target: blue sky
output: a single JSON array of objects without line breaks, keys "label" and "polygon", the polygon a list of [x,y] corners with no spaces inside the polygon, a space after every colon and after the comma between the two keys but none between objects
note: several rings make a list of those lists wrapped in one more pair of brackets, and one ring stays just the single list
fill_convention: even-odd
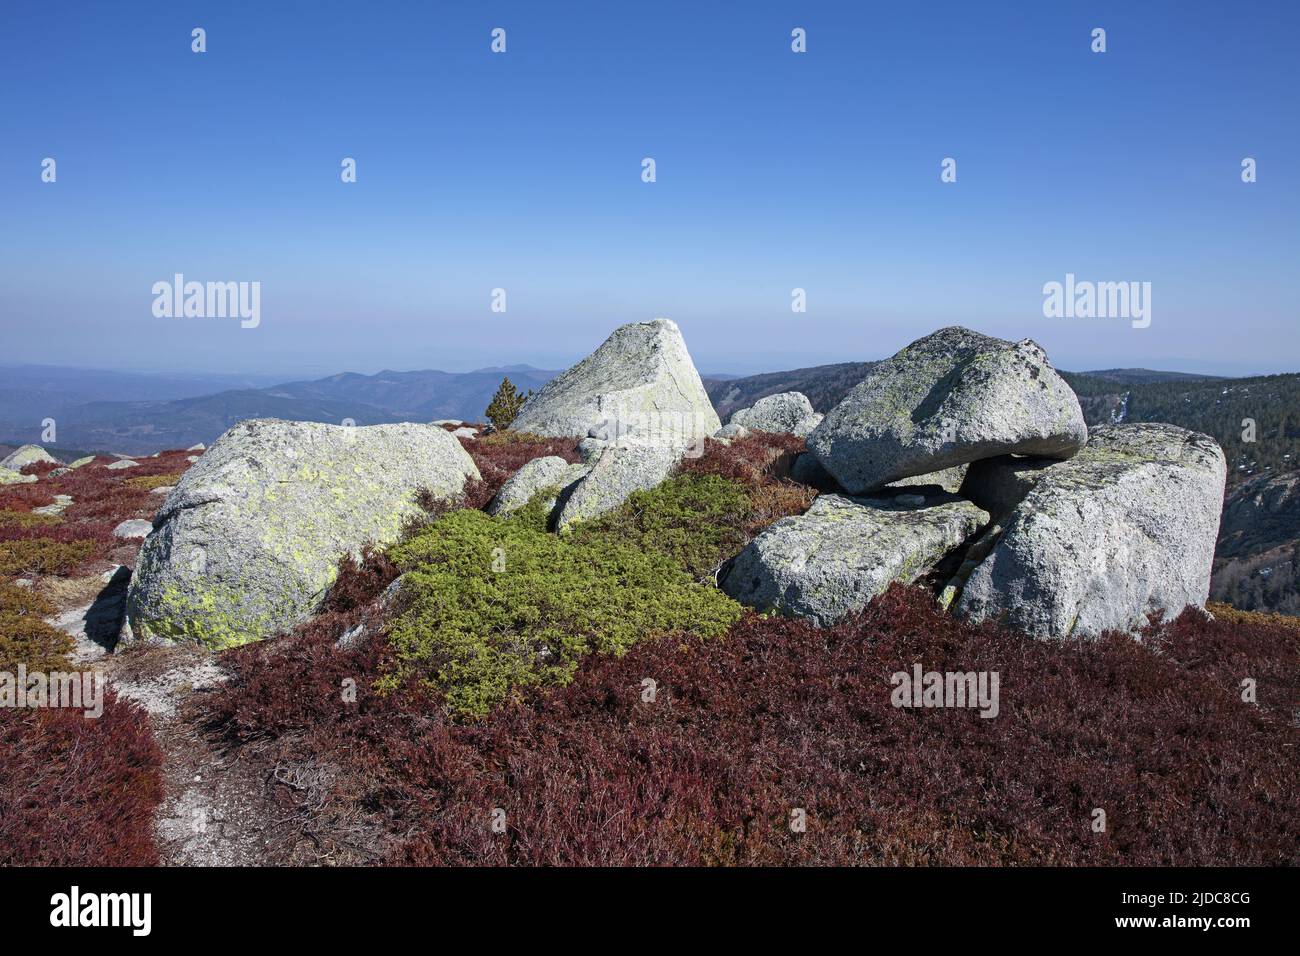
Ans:
[{"label": "blue sky", "polygon": [[[701,370],[742,372],[881,357],[941,325],[961,324],[1007,338],[1034,337],[1061,368],[1140,366],[1238,373],[1300,370],[1300,58],[1294,56],[1298,3],[725,3],[47,2],[6,0],[0,17],[0,361],[140,369],[313,373],[435,367],[456,370],[518,362],[557,368],[592,350],[616,324],[667,315],[679,323]],[[190,280],[261,282],[261,325],[242,330],[237,320],[154,317],[151,285],[180,271]],[[1070,272],[1085,280],[1152,282],[1152,322],[1044,318],[1042,286]],[[342,157],[357,159],[358,183],[340,182]],[[791,53],[791,28],[807,29],[808,53]],[[942,158],[957,159],[957,183],[939,182]],[[1241,183],[1240,161],[1256,158],[1259,182]],[[507,53],[490,53],[492,28],[507,29]],[[1107,29],[1107,53],[1090,52],[1092,28]],[[40,182],[42,158],[57,159],[57,183]],[[792,288],[807,289],[807,313],[790,312]],[[207,53],[190,52],[193,27],[207,29]],[[494,287],[507,289],[507,313],[489,310]],[[656,159],[657,183],[641,182],[641,160]]]}]

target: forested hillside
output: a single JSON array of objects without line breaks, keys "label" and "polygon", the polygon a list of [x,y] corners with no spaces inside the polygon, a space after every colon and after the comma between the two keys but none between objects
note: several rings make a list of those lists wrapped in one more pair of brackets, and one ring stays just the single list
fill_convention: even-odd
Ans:
[{"label": "forested hillside", "polygon": [[1237,379],[1175,380],[1122,385],[1092,373],[1062,373],[1080,398],[1089,425],[1111,422],[1164,422],[1212,435],[1222,446],[1229,462],[1229,487],[1258,475],[1293,470],[1300,459],[1300,374],[1286,374]]},{"label": "forested hillside", "polygon": [[724,380],[704,378],[704,386],[721,420],[726,423],[734,411],[752,406],[760,398],[787,391],[798,391],[807,396],[816,411],[825,412],[838,403],[851,388],[863,380],[875,362],[851,362],[760,374],[737,379]]}]

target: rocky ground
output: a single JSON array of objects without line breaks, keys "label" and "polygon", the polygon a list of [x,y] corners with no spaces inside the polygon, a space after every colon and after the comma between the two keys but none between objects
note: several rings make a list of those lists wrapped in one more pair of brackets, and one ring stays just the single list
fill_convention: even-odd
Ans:
[{"label": "rocky ground", "polygon": [[[194,864],[503,863],[1284,863],[1300,855],[1300,799],[1294,791],[1300,718],[1300,631],[1285,619],[1205,605],[1224,477],[1224,456],[1211,438],[1163,425],[1087,429],[1077,402],[1038,348],[947,328],[880,364],[824,418],[799,393],[771,395],[720,426],[674,324],[628,326],[524,406],[529,432],[445,423],[358,428],[250,421],[210,448],[61,464],[20,448],[0,497],[5,666],[96,667],[108,675],[112,696],[100,723],[42,711],[0,711],[0,828],[13,862],[74,862]],[[892,700],[891,677],[914,668],[1001,675],[1001,702],[982,715],[964,706],[915,711]],[[83,753],[95,753],[97,790],[55,814],[85,778]],[[1288,496],[1261,488],[1261,508]]]}]

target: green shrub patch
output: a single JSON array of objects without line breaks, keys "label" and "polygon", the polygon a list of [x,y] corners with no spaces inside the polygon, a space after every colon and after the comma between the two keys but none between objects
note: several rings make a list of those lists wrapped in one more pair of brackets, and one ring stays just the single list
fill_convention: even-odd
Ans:
[{"label": "green shrub patch", "polygon": [[459,510],[438,518],[389,553],[392,560],[405,574],[402,597],[404,609],[392,624],[388,641],[396,659],[380,682],[381,689],[392,690],[413,675],[444,693],[451,712],[466,716],[482,716],[495,704],[530,686],[568,684],[581,658],[591,653],[620,655],[640,640],[675,632],[691,632],[704,637],[721,636],[740,616],[740,607],[716,589],[697,584],[675,556],[639,545],[635,538],[589,534],[564,538],[545,532],[542,505],[549,493],[541,492],[527,508],[508,519],[496,519],[474,510]]},{"label": "green shrub patch", "polygon": [[747,541],[745,527],[751,508],[750,497],[739,483],[711,474],[682,474],[669,479],[651,490],[634,492],[623,506],[580,527],[574,537],[589,547],[599,547],[601,542],[622,544],[640,550],[661,552],[687,571],[694,580],[708,580],[721,563],[741,550]]}]

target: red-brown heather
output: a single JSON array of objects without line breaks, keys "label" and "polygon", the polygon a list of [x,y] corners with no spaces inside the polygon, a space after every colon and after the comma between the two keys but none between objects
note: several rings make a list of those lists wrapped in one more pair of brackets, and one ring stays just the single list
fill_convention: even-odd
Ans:
[{"label": "red-brown heather", "polygon": [[807,511],[816,496],[815,488],[789,480],[790,470],[796,456],[805,450],[804,440],[793,435],[753,431],[745,437],[731,440],[729,444],[705,438],[703,453],[697,457],[684,459],[680,467],[682,473],[712,474],[738,482],[748,490],[752,506],[752,512],[743,533],[746,541],[780,518],[801,514]]},{"label": "red-brown heather", "polygon": [[[1036,642],[991,625],[975,627],[938,611],[926,589],[896,585],[859,615],[831,628],[748,614],[721,640],[670,637],[641,643],[620,658],[588,658],[567,688],[531,692],[475,722],[449,719],[436,696],[411,685],[381,697],[371,688],[388,663],[378,596],[397,574],[384,553],[370,548],[359,562],[347,558],[320,614],[291,633],[221,654],[230,683],[189,697],[184,719],[191,732],[266,774],[268,798],[283,809],[286,823],[265,863],[356,862],[400,864],[1286,864],[1300,859],[1300,750],[1300,627],[1287,619],[1215,607],[1215,620],[1193,610],[1134,639],[1117,634],[1094,642]],[[143,711],[110,695],[103,719],[87,720],[78,712],[0,712],[0,861],[8,863],[155,863],[153,816],[162,794],[161,759]],[[85,568],[113,553],[112,527],[128,517],[149,517],[162,501],[128,480],[183,472],[187,453],[171,452],[121,472],[92,467],[0,491],[0,510],[23,514],[66,493],[78,503],[35,536],[18,523],[0,528],[0,540],[96,541]],[[724,476],[743,483],[756,505],[747,532],[808,507],[811,491],[784,478],[801,441],[759,434],[724,445],[713,441],[681,470]],[[985,720],[975,710],[894,708],[890,675],[916,664],[927,670],[1000,672],[1000,716]],[[542,454],[578,460],[575,441],[465,441],[483,475],[454,506],[482,507],[520,465]],[[273,783],[277,766],[328,768],[329,789],[309,796]],[[367,636],[350,649],[336,648],[337,638],[363,622]],[[1242,701],[1241,682],[1257,681],[1258,704]],[[343,680],[356,681],[357,703],[340,702]],[[790,831],[793,810],[806,812],[807,832]],[[1091,829],[1097,808],[1106,811],[1106,833]],[[641,699],[646,677],[657,685],[654,703]],[[506,812],[504,833],[490,826],[497,807]]]},{"label": "red-brown heather", "polygon": [[793,435],[752,431],[743,438],[731,439],[728,444],[709,438],[704,439],[703,455],[684,458],[681,467],[682,472],[714,474],[737,481],[751,488],[788,475],[793,458],[806,449],[804,440]]},{"label": "red-brown heather", "polygon": [[[333,613],[278,641],[245,647],[225,657],[238,675],[202,708],[228,746],[269,745],[267,760],[346,768],[346,783],[320,808],[297,807],[329,846],[328,820],[366,819],[377,834],[372,852],[396,864],[1285,864],[1300,854],[1296,709],[1300,702],[1300,630],[1274,621],[1211,620],[1194,610],[1137,641],[1118,635],[1093,642],[1035,642],[991,626],[973,627],[940,612],[922,588],[896,586],[855,619],[821,631],[801,621],[748,615],[723,641],[661,640],[640,644],[620,659],[589,659],[568,688],[531,696],[476,723],[449,722],[427,695],[370,693],[384,653],[376,642],[346,653],[332,645],[351,618]],[[992,720],[972,710],[894,708],[889,675],[916,663],[928,670],[997,670],[1001,676],[1001,713]],[[1259,705],[1243,703],[1239,685],[1245,675],[1259,679]],[[358,683],[358,703],[340,707],[338,687],[349,676]],[[807,811],[807,832],[792,833],[787,822],[795,808]],[[489,825],[494,808],[506,810],[506,833],[494,833]],[[656,702],[642,702],[642,680],[657,682]],[[1095,808],[1106,810],[1107,832],[1091,830]],[[340,833],[336,852],[350,854]]]},{"label": "red-brown heather", "polygon": [[[123,521],[132,518],[152,518],[163,501],[162,496],[152,494],[140,479],[169,475],[181,476],[189,467],[189,451],[175,450],[162,453],[157,457],[140,458],[136,467],[114,470],[103,467],[114,460],[105,456],[98,457],[92,462],[53,478],[43,477],[37,483],[0,486],[0,549],[5,542],[46,541],[62,544],[85,542],[84,554],[72,564],[54,569],[63,574],[85,573],[95,566],[111,560],[127,562],[133,557],[136,545],[113,537],[112,530]],[[43,521],[5,520],[6,515],[30,514],[33,509],[53,504],[59,494],[71,496],[72,504],[54,519]],[[44,463],[28,468],[41,468],[41,474],[47,476],[54,466]]]},{"label": "red-brown heather", "polygon": [[80,709],[4,709],[0,714],[0,865],[49,866],[83,865],[106,866],[150,866],[159,862],[154,833],[154,814],[162,798],[162,753],[154,740],[146,713],[106,689],[102,716],[88,720]]},{"label": "red-brown heather", "polygon": [[558,456],[571,463],[578,463],[581,459],[577,451],[577,440],[565,438],[548,438],[540,436],[521,436],[508,432],[500,432],[477,439],[461,439],[462,444],[473,459],[480,472],[481,481],[468,483],[463,496],[463,507],[482,508],[494,497],[506,480],[527,462],[539,457]]},{"label": "red-brown heather", "polygon": [[[82,710],[0,708],[0,865],[152,865],[158,862],[153,816],[163,796],[162,757],[144,711],[106,689],[103,715],[87,720]],[[38,590],[57,577],[93,574],[119,561],[132,561],[138,543],[116,539],[111,532],[122,520],[152,517],[164,499],[149,492],[145,479],[182,474],[189,466],[189,451],[172,451],[139,460],[138,467],[116,470],[103,467],[113,461],[106,456],[59,476],[48,477],[54,466],[44,462],[23,470],[41,476],[39,482],[0,487],[0,554],[10,575],[32,570],[43,573]],[[57,494],[70,495],[74,502],[58,516],[43,518],[31,510],[53,503]],[[52,662],[69,671],[76,666],[64,659]],[[9,609],[0,605],[0,621]],[[51,660],[27,662],[47,666]]]}]

